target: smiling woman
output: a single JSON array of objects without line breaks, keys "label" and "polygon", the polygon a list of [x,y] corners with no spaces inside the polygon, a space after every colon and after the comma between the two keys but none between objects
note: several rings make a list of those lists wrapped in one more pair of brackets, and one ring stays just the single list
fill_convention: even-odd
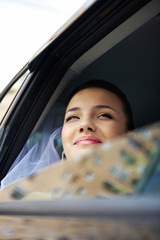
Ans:
[{"label": "smiling woman", "polygon": [[[77,87],[72,91],[68,100],[68,103],[64,111],[64,106],[58,106],[54,105],[43,123],[29,139],[19,155],[14,162],[8,173],[1,183],[1,188],[16,180],[28,176],[53,163],[60,161],[64,154],[68,161],[75,156],[81,156],[93,150],[93,147],[98,144],[102,144],[109,141],[114,138],[125,133],[129,130],[133,130],[133,121],[131,107],[125,95],[118,87],[111,83],[104,80],[96,79],[98,80],[92,80]],[[59,119],[65,119],[60,123]],[[60,111],[61,117],[59,114]]]},{"label": "smiling woman", "polygon": [[101,80],[92,80],[88,82],[75,89],[71,95],[66,109],[64,121],[62,131],[62,140],[65,156],[66,154],[67,159],[87,153],[92,150],[95,144],[100,144],[110,140],[111,139],[125,133],[129,130],[133,129],[133,123],[132,112],[129,103],[127,99],[120,89],[114,85],[108,82]]}]

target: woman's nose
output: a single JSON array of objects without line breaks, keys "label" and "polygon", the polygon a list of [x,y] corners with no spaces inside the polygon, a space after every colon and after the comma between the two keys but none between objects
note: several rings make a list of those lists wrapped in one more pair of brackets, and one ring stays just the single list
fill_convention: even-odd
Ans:
[{"label": "woman's nose", "polygon": [[81,133],[82,132],[86,133],[84,132],[91,132],[89,131],[94,132],[96,131],[96,127],[93,123],[89,122],[84,122],[84,124],[83,122],[79,128],[79,132]]}]

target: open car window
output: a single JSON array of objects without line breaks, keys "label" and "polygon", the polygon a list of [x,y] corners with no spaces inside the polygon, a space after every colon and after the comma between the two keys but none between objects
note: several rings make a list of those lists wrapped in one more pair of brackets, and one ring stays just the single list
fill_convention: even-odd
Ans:
[{"label": "open car window", "polygon": [[[159,67],[158,63],[159,55],[159,45],[160,35],[158,30],[160,25],[158,10],[153,3],[155,1],[151,1],[148,5],[141,9],[125,22],[121,24],[110,33],[105,36],[75,61],[64,74],[54,93],[50,99],[29,138],[26,142],[18,156],[14,160],[9,169],[7,175],[3,179],[1,183],[2,188],[15,181],[33,174],[46,167],[61,160],[62,154],[62,149],[61,130],[63,123],[65,110],[68,97],[75,87],[91,79],[97,78],[106,80],[114,83],[124,91],[128,98],[133,110],[135,129],[155,122],[159,120],[159,111],[157,111],[159,104],[159,94],[158,90],[159,82]],[[131,26],[127,34],[126,27],[131,25]],[[153,11],[148,13],[149,8],[153,8]],[[56,81],[55,76],[52,76],[52,81]],[[135,23],[135,19],[140,19]],[[148,98],[149,94],[153,97]],[[143,89],[145,85],[145,92]],[[37,98],[41,96],[40,93]],[[122,33],[124,30],[124,36]],[[147,109],[145,106],[147,103]],[[116,35],[117,39],[115,40]]]},{"label": "open car window", "polygon": [[[1,174],[0,207],[1,216],[0,221],[3,239],[89,239],[159,239],[160,231],[160,205],[159,201],[160,187],[160,138],[159,91],[160,87],[159,74],[159,64],[160,20],[159,16],[160,8],[160,2],[156,0],[135,0],[131,1],[125,0],[111,0],[107,1],[95,1],[91,8],[66,29],[62,34],[54,36],[35,57],[30,61],[28,66],[31,72],[25,93],[17,104],[7,123],[0,159]],[[105,79],[115,84],[126,94],[132,108],[134,117],[134,130],[94,147],[92,152],[81,156],[77,155],[70,159],[62,158],[63,148],[61,134],[68,97],[77,86],[91,79]]]},{"label": "open car window", "polygon": [[[160,111],[159,91],[160,87],[159,74],[159,65],[160,19],[160,0],[110,0],[108,1],[87,1],[94,3],[83,14],[54,36],[30,62],[27,66],[30,70],[28,81],[24,81],[15,96],[13,103],[4,118],[2,123],[4,127],[0,145],[0,177],[1,181],[0,200],[0,239],[54,239],[59,240],[80,239],[159,239],[160,233],[160,203],[159,199],[160,189]],[[118,86],[127,96],[132,108],[134,117],[134,130],[121,135],[95,146],[91,152],[83,156],[76,155],[72,158],[64,159],[61,134],[66,107],[69,95],[75,87],[91,79],[105,79]]]},{"label": "open car window", "polygon": [[[32,174],[48,166],[61,160],[63,147],[62,148],[61,129],[63,123],[64,115],[67,99],[73,89],[78,85],[90,79],[98,78],[105,79],[114,83],[122,89],[126,94],[131,104],[133,111],[135,125],[135,129],[157,121],[159,120],[159,113],[155,110],[154,105],[158,108],[159,102],[158,85],[159,87],[159,68],[158,64],[159,52],[159,45],[160,35],[158,30],[159,28],[159,16],[153,14],[153,19],[150,15],[150,19],[129,34],[123,39],[113,46],[106,50],[105,41],[107,42],[107,36],[74,63],[66,73],[38,122],[30,137],[19,155],[14,162],[9,171],[8,175],[2,182],[2,187],[3,187],[16,180]],[[115,167],[112,172],[121,172],[119,166]],[[144,109],[144,102],[146,102],[150,113]],[[125,179],[125,174],[122,170],[122,174]],[[127,26],[119,26],[120,29]],[[148,99],[149,94],[153,98]],[[115,32],[113,32],[113,37],[115,37]],[[145,91],[143,91],[143,86],[145,86]],[[97,54],[94,52],[96,47]],[[112,37],[108,36],[109,40]],[[93,58],[93,52],[95,55]],[[134,20],[134,15],[132,20]]]}]

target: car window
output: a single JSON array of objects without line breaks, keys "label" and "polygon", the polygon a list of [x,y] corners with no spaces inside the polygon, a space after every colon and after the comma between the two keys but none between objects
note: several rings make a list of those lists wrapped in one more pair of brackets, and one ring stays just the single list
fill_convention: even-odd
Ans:
[{"label": "car window", "polygon": [[[156,17],[140,28],[118,44],[116,45],[108,51],[104,52],[102,56],[92,63],[80,73],[79,77],[72,79],[74,77],[68,74],[61,81],[65,83],[61,92],[55,105],[55,98],[51,99],[50,106],[47,106],[45,115],[39,121],[30,137],[9,171],[9,176],[13,175],[13,178],[9,177],[9,183],[6,177],[3,181],[4,186],[5,186],[13,181],[33,173],[61,159],[62,154],[61,133],[61,128],[63,121],[66,100],[71,91],[71,88],[75,88],[80,83],[94,77],[106,79],[118,85],[123,88],[128,95],[132,97],[130,99],[134,105],[138,101],[135,107],[136,108],[135,113],[137,113],[140,103],[142,103],[141,98],[142,89],[141,86],[145,87],[146,94],[149,95],[151,90],[151,95],[155,97],[155,102],[150,105],[153,106],[158,104],[159,93],[157,95],[158,73],[158,64],[154,64],[158,58],[157,50],[159,45],[158,31],[154,31],[159,27],[159,18]],[[127,173],[115,165],[112,170],[112,175],[117,175],[123,178],[127,178]],[[125,151],[121,151],[121,157],[125,162],[130,161],[130,164],[134,164],[134,160]],[[150,119],[148,115],[144,123],[153,123],[153,120],[159,120],[156,115],[155,119]],[[143,109],[144,104],[140,110],[140,117],[141,122],[135,125],[139,127],[142,122],[142,115],[145,108]],[[138,169],[143,172],[145,163],[140,165],[143,165]],[[112,184],[107,183],[105,187],[112,188]],[[47,150],[50,146],[54,147],[51,152]],[[14,167],[19,164],[19,172],[17,172],[17,168]],[[15,168],[16,172],[10,171]],[[147,48],[149,52],[149,58],[148,55]],[[38,164],[36,164],[36,160],[38,160]],[[132,184],[136,184],[135,180]],[[134,142],[135,145],[139,143]],[[27,162],[29,166],[25,165]],[[146,68],[149,64],[150,67]],[[151,46],[152,44],[152,48],[148,48]],[[27,169],[28,166],[31,169]],[[145,94],[143,90],[143,95]],[[152,84],[153,90],[151,87]]]},{"label": "car window", "polygon": [[[159,16],[137,30],[108,50],[104,50],[109,40],[113,44],[114,38],[129,27],[124,27],[118,34],[112,35],[112,39],[106,37],[103,50],[98,46],[96,50],[92,47],[88,57],[83,55],[81,67],[78,61],[66,72],[65,63],[69,64],[69,60],[73,58],[62,55],[65,59],[60,59],[62,66],[58,67],[58,60],[55,68],[59,69],[46,77],[46,70],[43,74],[43,82],[48,84],[48,89],[43,85],[38,83],[43,89],[34,95],[30,91],[19,111],[18,117],[25,111],[26,115],[22,124],[18,124],[14,121],[10,128],[18,129],[20,137],[14,137],[12,144],[12,148],[4,160],[11,155],[13,159],[11,168],[1,182],[0,199],[0,210],[2,214],[2,232],[5,237],[27,239],[32,231],[34,239],[47,239],[52,238],[59,239],[106,239],[105,235],[110,239],[159,239],[160,227],[159,215],[160,209],[159,201],[160,187],[160,135],[159,108],[159,41]],[[134,107],[135,121],[135,129],[113,139],[109,139],[98,146],[93,145],[93,151],[86,155],[81,156],[77,154],[72,158],[62,159],[63,153],[61,134],[65,108],[67,104],[68,97],[74,88],[81,83],[94,78],[105,79],[118,85],[124,91]],[[32,112],[27,106],[31,97],[34,104]],[[69,146],[71,151],[75,142],[70,138],[66,140],[71,143]],[[57,80],[59,74],[60,77],[59,85],[49,84]],[[22,142],[14,156],[12,150]],[[62,54],[64,45],[67,50],[67,41],[61,45]],[[77,50],[73,43],[73,47],[68,54]],[[85,48],[85,42],[81,39],[83,44],[77,48]],[[88,98],[88,102],[84,100],[84,109],[90,101]],[[29,132],[24,138],[23,129]],[[69,133],[73,133],[74,128],[72,124]],[[71,119],[77,119],[77,115],[73,114]],[[36,118],[36,108],[40,113]],[[33,126],[28,130],[29,126],[33,120]],[[75,130],[80,130],[82,126],[78,126]],[[31,80],[39,80],[37,76]],[[125,4],[129,1],[119,1]],[[93,15],[97,21],[97,15]],[[76,27],[76,38],[78,32]],[[97,95],[93,94],[95,100]],[[132,4],[137,1],[130,1]],[[44,60],[39,63],[46,63]],[[6,140],[6,150],[8,145]],[[109,1],[114,3],[118,1]],[[93,60],[89,61],[93,56]],[[52,62],[50,63],[52,69]]]},{"label": "car window", "polygon": [[3,120],[3,119],[12,105],[22,86],[25,80],[29,73],[29,70],[27,70],[23,75],[18,78],[15,82],[8,87],[8,89],[6,88],[7,89],[5,94],[0,103],[0,124]]}]

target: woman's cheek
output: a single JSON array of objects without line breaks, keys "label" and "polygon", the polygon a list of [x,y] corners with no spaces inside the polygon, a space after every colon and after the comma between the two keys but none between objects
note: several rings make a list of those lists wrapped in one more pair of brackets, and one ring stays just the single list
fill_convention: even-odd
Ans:
[{"label": "woman's cheek", "polygon": [[72,128],[69,126],[67,126],[65,125],[62,130],[62,143],[64,147],[70,142],[71,142]]},{"label": "woman's cheek", "polygon": [[123,126],[119,125],[121,124],[116,124],[116,125],[112,127],[113,138],[114,136],[118,136],[122,134],[123,132],[124,134],[124,130]]},{"label": "woman's cheek", "polygon": [[121,126],[115,122],[109,122],[104,126],[105,125],[101,125],[101,131],[105,133],[103,134],[106,135],[107,140],[108,138],[112,138],[120,135],[122,132]]}]

